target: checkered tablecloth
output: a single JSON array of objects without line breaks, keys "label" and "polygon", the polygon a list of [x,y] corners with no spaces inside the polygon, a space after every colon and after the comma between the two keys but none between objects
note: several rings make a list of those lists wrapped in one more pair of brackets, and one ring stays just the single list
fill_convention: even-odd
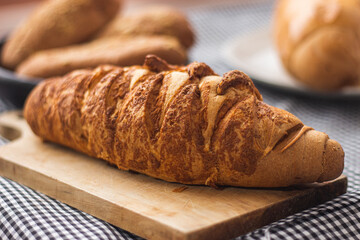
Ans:
[{"label": "checkered tablecloth", "polygon": [[[274,90],[259,87],[265,102],[291,112],[300,118],[304,123],[329,134],[331,138],[335,139],[341,143],[346,153],[344,173],[348,176],[349,182],[348,193],[326,203],[276,222],[243,236],[239,236],[238,239],[360,239],[360,136],[360,100],[351,99],[345,100],[326,100],[297,96]],[[0,177],[0,239],[141,239],[136,236],[112,225],[16,183],[10,180]],[[240,34],[246,34],[255,29],[266,28],[270,20],[273,2],[269,0],[255,0],[251,1],[243,1],[229,5],[216,4],[216,6],[200,7],[189,9],[187,13],[195,27],[198,36],[196,45],[191,52],[190,59],[206,62],[221,74],[231,69],[224,62],[219,52],[219,48],[227,39]],[[10,103],[0,97],[0,112],[13,108]],[[5,144],[6,140],[0,138],[0,144]]]}]

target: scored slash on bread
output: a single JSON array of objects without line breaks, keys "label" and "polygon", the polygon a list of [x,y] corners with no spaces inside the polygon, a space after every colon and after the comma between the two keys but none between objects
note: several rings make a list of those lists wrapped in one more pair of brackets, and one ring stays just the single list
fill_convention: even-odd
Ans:
[{"label": "scored slash on bread", "polygon": [[249,77],[240,71],[230,71],[222,77],[215,74],[207,64],[194,62],[186,66],[170,65],[153,55],[148,55],[143,66],[119,67],[107,65],[100,66],[93,70],[78,70],[61,77],[54,78],[43,81],[32,91],[25,104],[24,115],[33,132],[43,139],[64,145],[94,157],[103,159],[123,170],[131,170],[171,182],[177,182],[186,184],[225,185],[249,187],[280,187],[303,183],[320,182],[334,179],[341,174],[344,164],[344,153],[339,143],[330,139],[326,134],[307,127],[297,118],[289,112],[267,105]]}]

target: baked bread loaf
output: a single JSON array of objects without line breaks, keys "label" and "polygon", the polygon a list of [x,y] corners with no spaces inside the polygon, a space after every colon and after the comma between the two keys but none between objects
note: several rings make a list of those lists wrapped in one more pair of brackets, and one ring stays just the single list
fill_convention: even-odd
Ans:
[{"label": "baked bread loaf", "polygon": [[114,37],[100,39],[87,43],[60,48],[40,51],[32,55],[26,60],[16,69],[16,73],[23,76],[44,78],[61,75],[65,74],[73,70],[82,68],[95,67],[101,64],[111,64],[120,66],[137,65],[142,64],[146,55],[150,54],[155,54],[174,64],[185,64],[187,57],[186,51],[176,39],[168,36],[116,36]]},{"label": "baked bread loaf", "polygon": [[149,7],[128,15],[118,15],[104,30],[100,32],[97,38],[117,36],[146,35],[165,35],[177,38],[182,45],[186,48],[189,48],[194,42],[194,33],[185,15],[176,9],[166,6],[152,6],[154,7]]},{"label": "baked bread loaf", "polygon": [[60,47],[82,42],[89,39],[91,37],[115,16],[119,9],[121,1],[117,0],[49,0],[43,3],[35,12],[12,33],[3,48],[1,59],[2,65],[10,69],[14,69],[21,62],[33,53],[40,50]]},{"label": "baked bread loaf", "polygon": [[225,185],[252,187],[281,187],[302,183],[321,182],[333,179],[342,173],[344,161],[344,153],[339,143],[331,139],[325,134],[306,126],[297,118],[288,112],[265,104],[250,78],[242,72],[236,70],[225,73],[223,77],[216,75],[207,64],[195,62],[183,67],[173,66],[154,56],[148,56],[143,66],[118,67],[106,65],[100,66],[93,70],[78,70],[61,77],[43,81],[31,92],[25,104],[24,115],[33,132],[45,140],[64,145],[94,157],[103,159],[121,169],[134,171],[168,181],[188,184]]},{"label": "baked bread loaf", "polygon": [[338,90],[345,86],[360,86],[360,2],[357,0],[279,0],[276,9],[274,21],[274,31],[275,41],[282,61],[286,69],[300,81],[309,87],[317,90],[330,91]]}]

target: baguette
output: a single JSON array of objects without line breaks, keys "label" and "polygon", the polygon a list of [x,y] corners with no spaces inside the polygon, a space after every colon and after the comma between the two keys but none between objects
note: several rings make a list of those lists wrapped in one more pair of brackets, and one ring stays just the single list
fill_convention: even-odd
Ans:
[{"label": "baguette", "polygon": [[48,0],[43,3],[35,12],[12,33],[3,48],[1,59],[2,65],[10,69],[14,69],[21,62],[33,53],[37,51],[47,49],[65,46],[82,42],[87,40],[91,37],[114,17],[119,10],[120,4],[120,0]]},{"label": "baguette", "polygon": [[40,51],[31,56],[21,64],[16,70],[17,74],[23,76],[44,78],[56,76],[65,74],[75,69],[96,67],[101,64],[109,64],[121,66],[134,65],[138,65],[142,63],[146,55],[151,54],[156,54],[161,57],[174,64],[185,64],[187,57],[186,51],[176,39],[166,36],[117,36],[110,38],[106,38],[95,40],[91,42],[62,48]]},{"label": "baguette", "polygon": [[281,187],[302,183],[321,182],[334,179],[342,173],[344,162],[344,153],[339,143],[331,139],[325,134],[306,126],[297,118],[288,112],[265,104],[260,94],[249,77],[240,71],[230,71],[220,78],[207,64],[195,62],[183,67],[170,65],[155,56],[148,56],[143,66],[118,67],[106,65],[100,66],[93,70],[78,70],[61,77],[43,81],[32,91],[25,104],[24,115],[33,132],[45,140],[64,145],[94,157],[103,159],[123,170],[131,170],[171,182],[190,184],[203,184],[212,186],[225,185],[249,187]]},{"label": "baguette", "polygon": [[179,11],[173,8],[165,6],[155,6],[153,7],[145,8],[135,13],[128,15],[119,15],[102,31],[98,34],[97,38],[117,36],[147,35],[165,35],[177,38],[180,43],[186,48],[188,48],[194,44],[194,34],[190,24],[185,16]]}]

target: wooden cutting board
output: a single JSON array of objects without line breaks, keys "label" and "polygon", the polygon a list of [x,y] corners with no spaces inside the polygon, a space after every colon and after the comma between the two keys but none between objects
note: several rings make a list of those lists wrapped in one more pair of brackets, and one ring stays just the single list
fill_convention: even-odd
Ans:
[{"label": "wooden cutting board", "polygon": [[0,175],[21,183],[58,200],[138,235],[150,239],[225,239],[235,237],[302,210],[334,198],[346,192],[347,178],[342,176],[333,181],[320,184],[314,184],[278,189],[256,189],[228,187],[218,190],[204,186],[188,186],[181,184],[170,183],[142,175],[116,169],[101,160],[95,159],[57,145],[43,142],[33,134],[19,112],[10,112],[0,116],[0,134],[14,141],[6,145],[0,147]]}]

